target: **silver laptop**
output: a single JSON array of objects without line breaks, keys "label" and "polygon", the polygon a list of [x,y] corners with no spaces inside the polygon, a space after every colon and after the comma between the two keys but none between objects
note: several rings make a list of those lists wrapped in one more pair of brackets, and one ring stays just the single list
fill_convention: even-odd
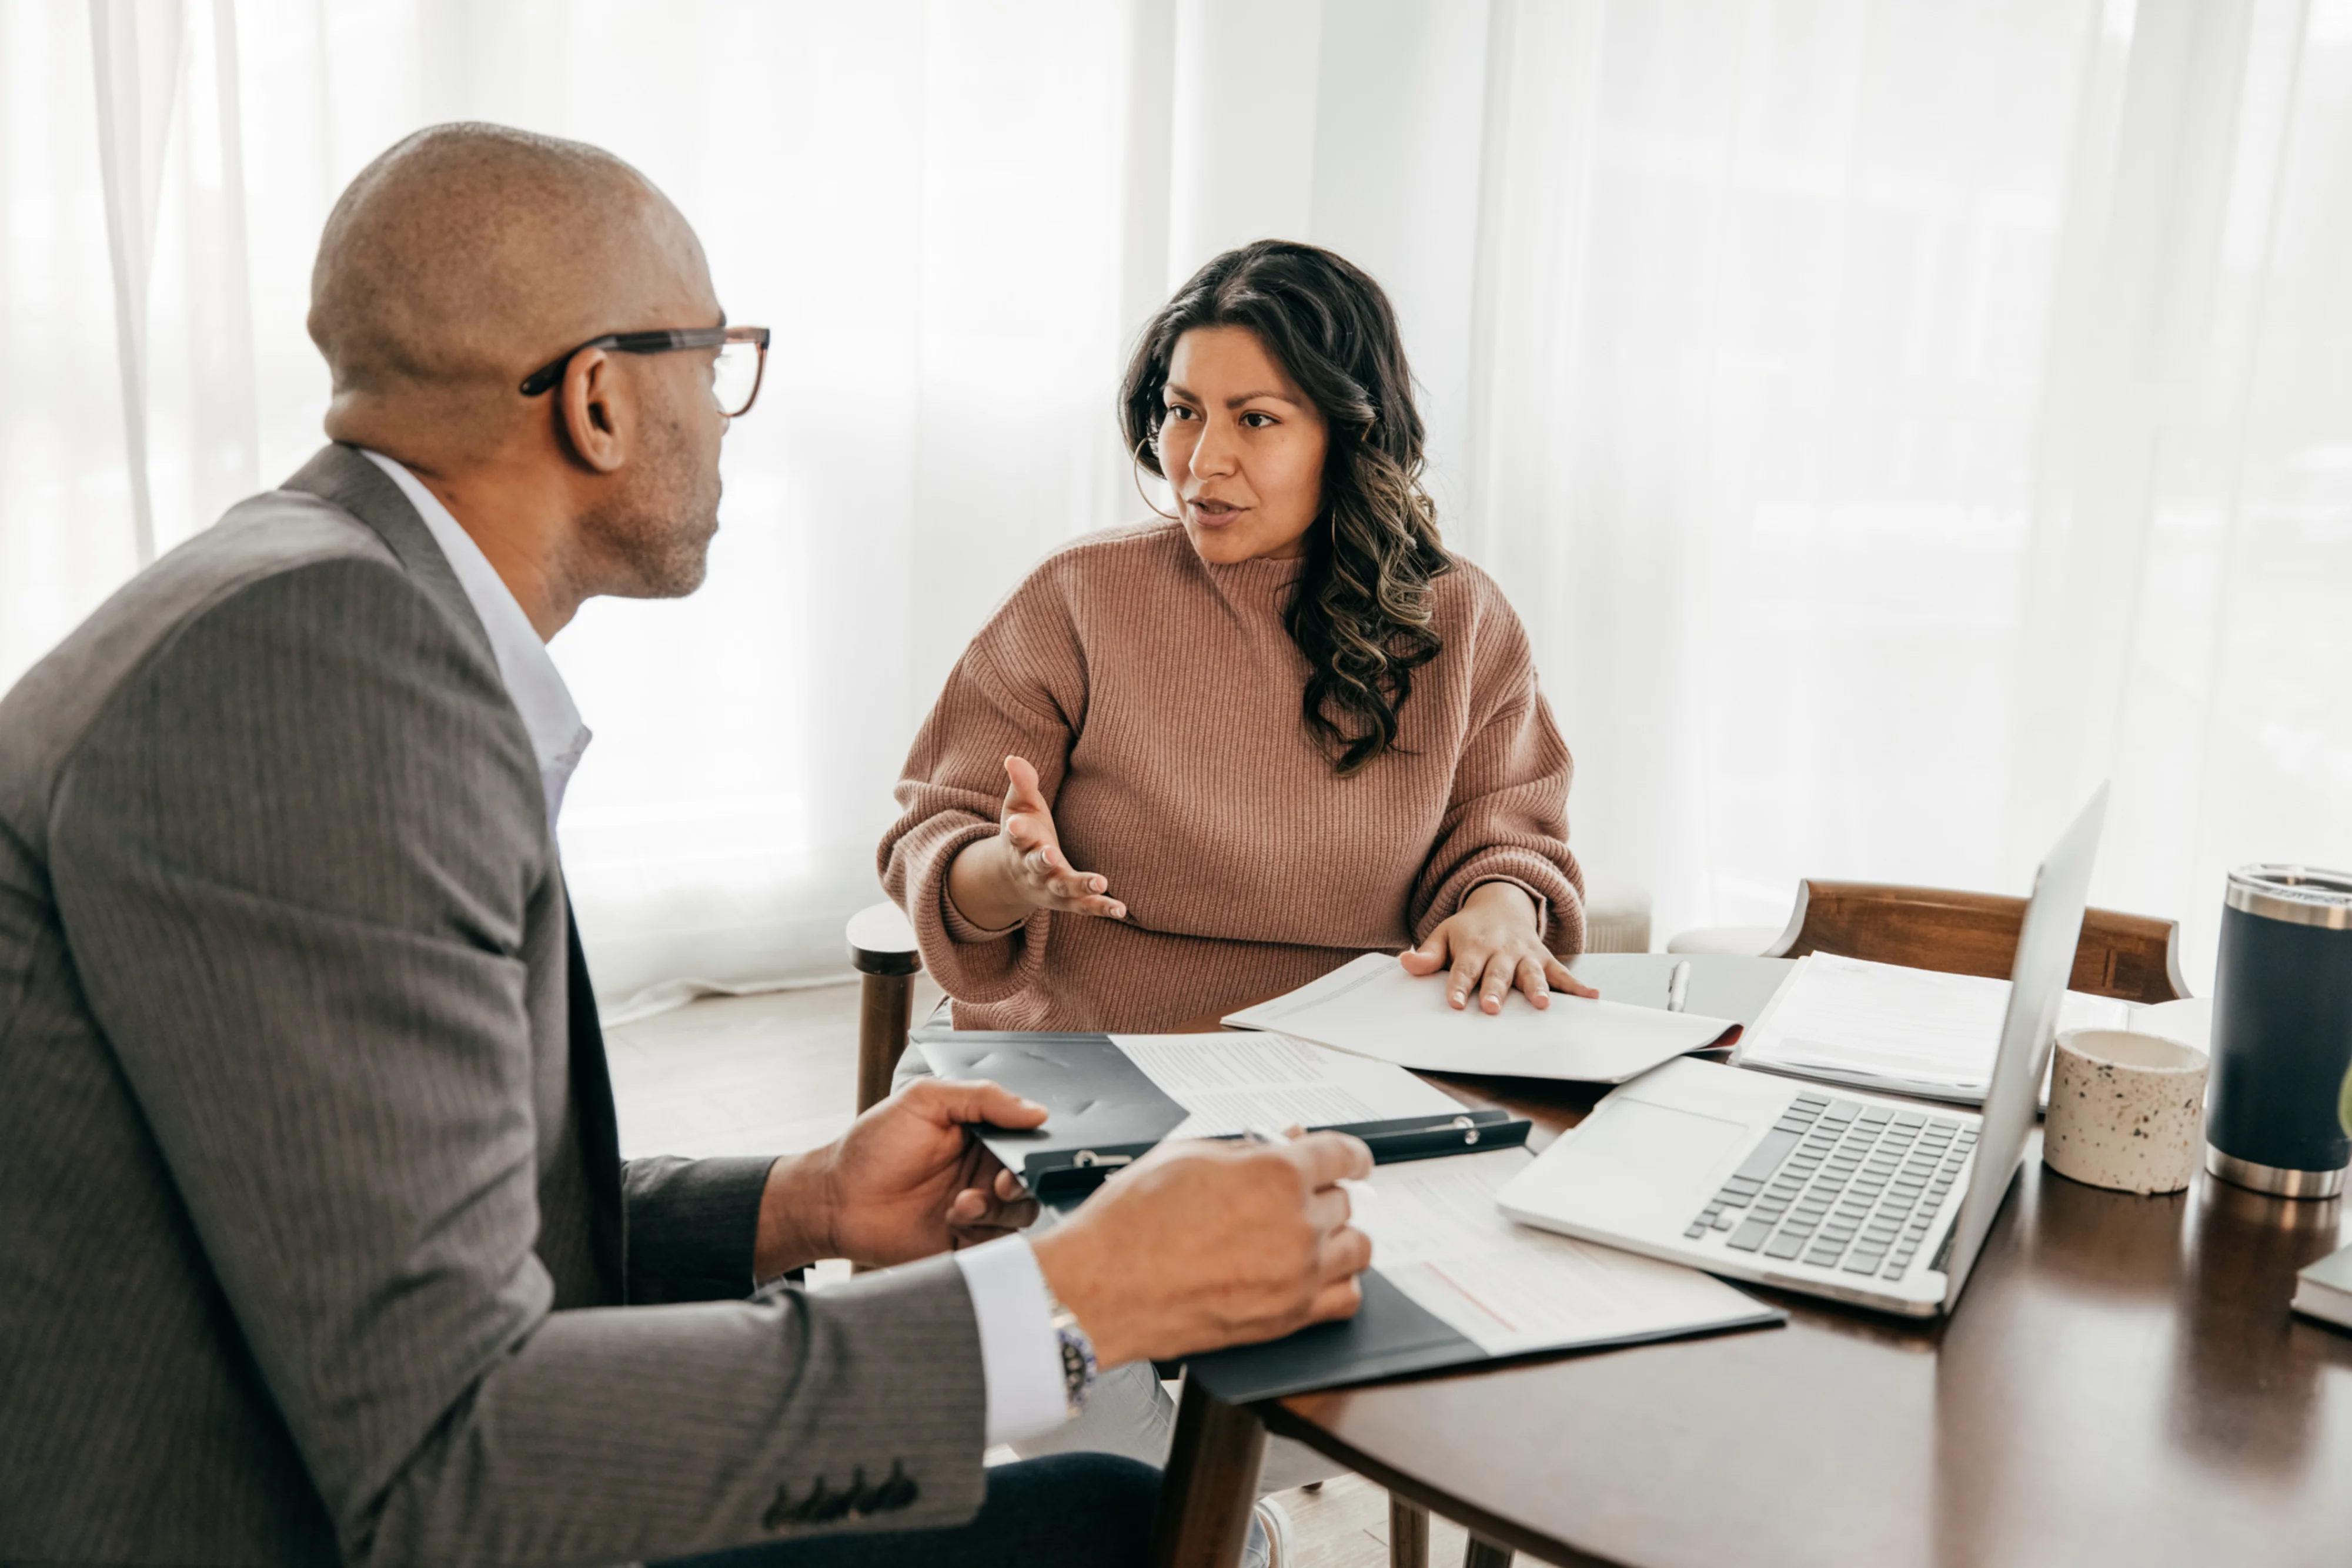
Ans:
[{"label": "silver laptop", "polygon": [[2082,923],[2108,790],[2103,785],[2039,868],[2017,948],[1999,1050],[1981,1115],[1686,1059],[1672,1061],[1612,1092],[1580,1125],[1562,1136],[1500,1192],[1501,1208],[1518,1221],[1731,1277],[1914,1316],[1933,1316],[1953,1307],[2021,1161]]}]

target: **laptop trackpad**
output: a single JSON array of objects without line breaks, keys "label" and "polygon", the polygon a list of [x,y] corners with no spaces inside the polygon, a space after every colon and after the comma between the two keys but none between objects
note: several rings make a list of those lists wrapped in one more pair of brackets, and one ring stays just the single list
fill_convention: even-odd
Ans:
[{"label": "laptop trackpad", "polygon": [[1665,1194],[1685,1190],[1713,1168],[1720,1157],[1746,1139],[1750,1130],[1748,1124],[1680,1110],[1640,1099],[1620,1099],[1574,1136],[1577,1162],[1596,1161],[1615,1177],[1629,1178],[1637,1188]]}]

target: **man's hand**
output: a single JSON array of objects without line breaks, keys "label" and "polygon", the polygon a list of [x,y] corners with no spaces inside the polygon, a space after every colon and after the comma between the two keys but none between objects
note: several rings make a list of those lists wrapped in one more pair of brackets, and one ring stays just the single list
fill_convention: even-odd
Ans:
[{"label": "man's hand", "polygon": [[763,1194],[755,1253],[756,1276],[764,1281],[816,1259],[836,1257],[875,1266],[904,1262],[1003,1236],[1034,1222],[1038,1208],[1019,1183],[967,1129],[975,1123],[1013,1128],[1036,1127],[1047,1118],[1045,1108],[989,1083],[926,1079],[916,1081],[861,1115],[841,1140],[808,1154],[777,1160]]},{"label": "man's hand", "polygon": [[1598,991],[1579,982],[1539,939],[1536,904],[1515,884],[1492,881],[1475,887],[1454,915],[1438,925],[1422,945],[1401,955],[1401,964],[1410,974],[1425,977],[1447,970],[1448,1001],[1457,1010],[1465,1008],[1475,992],[1484,1013],[1496,1016],[1516,984],[1536,1009],[1548,1009],[1553,988],[1586,998],[1598,997]]},{"label": "man's hand", "polygon": [[1358,1275],[1370,1263],[1370,1239],[1349,1225],[1349,1199],[1339,1181],[1370,1174],[1370,1151],[1356,1138],[1327,1132],[1276,1145],[1191,1142],[1165,1144],[1109,1181],[1066,1220],[1034,1239],[1032,1244],[1053,1294],[1076,1316],[1105,1367],[1141,1359],[1166,1359],[1279,1336],[1313,1322],[1351,1316],[1361,1302]]},{"label": "man's hand", "polygon": [[1037,909],[1123,919],[1126,906],[1108,895],[1107,878],[1072,868],[1059,843],[1057,831],[1033,765],[1015,755],[1004,758],[1008,782],[998,836],[971,842],[960,852],[949,870],[948,893],[959,912],[975,925],[991,930],[1010,926]]}]

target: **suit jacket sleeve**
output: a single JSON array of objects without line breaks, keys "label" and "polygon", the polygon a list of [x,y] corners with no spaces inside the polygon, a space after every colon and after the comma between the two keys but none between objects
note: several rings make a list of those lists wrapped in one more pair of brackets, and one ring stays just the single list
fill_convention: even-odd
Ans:
[{"label": "suit jacket sleeve", "polygon": [[932,1526],[966,1519],[981,1501],[984,1394],[970,1299],[950,1259],[861,1278],[832,1291],[756,1301],[559,1311],[537,1252],[540,1159],[526,994],[526,917],[550,884],[535,775],[494,668],[390,561],[334,558],[241,586],[183,626],[100,709],[61,776],[48,812],[57,899],[87,997],[152,1129],[223,1294],[354,1563],[513,1564],[657,1560],[819,1528]]},{"label": "suit jacket sleeve", "polygon": [[628,1298],[631,1302],[668,1302],[741,1299],[754,1287],[754,1257],[759,1213],[772,1158],[765,1156],[688,1159],[656,1155],[628,1161],[624,1166]]}]

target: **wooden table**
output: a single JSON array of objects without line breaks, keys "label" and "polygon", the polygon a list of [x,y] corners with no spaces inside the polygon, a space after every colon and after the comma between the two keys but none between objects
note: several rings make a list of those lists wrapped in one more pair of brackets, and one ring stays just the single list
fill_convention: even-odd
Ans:
[{"label": "wooden table", "polygon": [[[1187,1390],[1167,1479],[1159,1561],[1192,1568],[1230,1562],[1244,1524],[1255,1469],[1233,1460],[1265,1427],[1299,1440],[1491,1540],[1553,1563],[1648,1568],[1766,1568],[1866,1563],[1875,1568],[2078,1568],[2086,1564],[2352,1565],[2352,1337],[2288,1313],[2294,1271],[2341,1244],[2342,1205],[2268,1199],[2201,1176],[2188,1194],[2141,1198],[2076,1185],[2041,1165],[2038,1135],[1953,1316],[1926,1325],[1750,1286],[1790,1312],[1788,1327],[1562,1358],[1230,1408]],[[1436,1079],[1470,1103],[1507,1105],[1538,1120],[1543,1143],[1589,1112],[1595,1092],[1577,1086]],[[1694,958],[1692,1010],[1752,1018],[1763,960]],[[1639,1000],[1672,959],[1597,955],[1578,967],[1607,993]]]}]

